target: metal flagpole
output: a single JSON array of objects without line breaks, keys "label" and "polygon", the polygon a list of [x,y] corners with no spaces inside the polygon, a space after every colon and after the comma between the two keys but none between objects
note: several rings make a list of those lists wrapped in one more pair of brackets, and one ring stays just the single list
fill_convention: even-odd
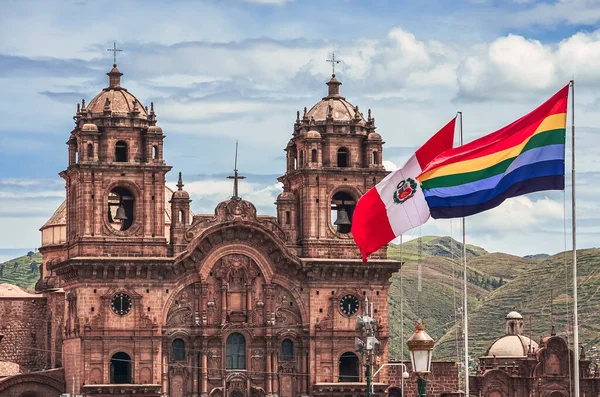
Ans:
[{"label": "metal flagpole", "polygon": [[575,132],[574,109],[574,80],[571,80],[571,96],[572,148],[572,205],[572,251],[573,273],[573,303],[574,307],[573,314],[574,353],[574,380],[575,396],[580,397],[579,376],[579,346],[578,323],[577,268],[576,237],[576,193],[575,180],[576,176],[575,165]]},{"label": "metal flagpole", "polygon": [[[465,369],[464,367],[465,385],[465,396],[469,397],[469,360],[468,337],[468,312],[467,307],[468,303],[467,294],[467,268],[466,245],[465,217],[462,217],[462,239],[463,281],[463,317],[464,339],[464,360]],[[460,123],[460,144],[463,145],[463,125],[462,112],[458,112]]]}]

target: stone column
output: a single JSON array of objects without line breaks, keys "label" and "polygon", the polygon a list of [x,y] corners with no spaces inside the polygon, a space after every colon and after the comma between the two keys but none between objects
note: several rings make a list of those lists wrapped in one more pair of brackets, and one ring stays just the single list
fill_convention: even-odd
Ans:
[{"label": "stone column", "polygon": [[227,315],[227,285],[224,281],[221,286],[221,304],[222,314],[221,323],[224,324],[226,323]]},{"label": "stone column", "polygon": [[267,375],[266,380],[267,378],[266,391],[267,395],[272,395],[272,371],[271,354],[269,351],[266,356],[266,365]]},{"label": "stone column", "polygon": [[[198,354],[194,353],[195,354],[191,354],[192,366],[191,364],[192,376],[192,397],[196,397],[198,394],[198,372],[199,372],[198,368],[199,364],[198,359]],[[196,350],[196,344],[194,344],[194,348],[193,352],[197,351]]]},{"label": "stone column", "polygon": [[250,283],[246,285],[246,315],[249,316],[252,310],[252,287],[253,287],[251,283]]},{"label": "stone column", "polygon": [[207,353],[205,348],[201,353],[201,358],[202,362],[201,367],[202,374],[201,391],[201,396],[207,396],[208,382],[207,360]]},{"label": "stone column", "polygon": [[273,365],[273,371],[272,369],[273,375],[273,393],[278,395],[279,391],[279,384],[278,363],[278,353],[279,352],[275,351],[272,353],[273,357],[272,361]]},{"label": "stone column", "polygon": [[162,381],[163,385],[162,389],[165,394],[169,393],[168,376],[168,368],[167,355],[163,353],[163,360]]}]

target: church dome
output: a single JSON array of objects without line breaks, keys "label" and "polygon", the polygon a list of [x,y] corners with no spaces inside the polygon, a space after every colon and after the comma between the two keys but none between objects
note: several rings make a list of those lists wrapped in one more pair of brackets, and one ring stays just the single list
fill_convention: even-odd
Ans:
[{"label": "church dome", "polygon": [[319,139],[321,138],[321,134],[317,131],[315,130],[311,130],[307,132],[306,137],[306,138],[311,139]]},{"label": "church dome", "polygon": [[82,130],[84,132],[98,132],[98,127],[96,126],[97,125],[92,123],[88,123],[83,125]]},{"label": "church dome", "polygon": [[161,134],[162,134],[163,131],[162,128],[156,125],[152,126],[151,125],[148,129],[148,133]]},{"label": "church dome", "polygon": [[127,116],[132,112],[138,112],[137,118],[147,119],[147,112],[145,108],[137,98],[120,85],[120,78],[123,74],[119,70],[114,63],[112,70],[107,74],[109,77],[109,86],[93,98],[85,109],[93,114],[103,114],[104,110],[109,110],[115,115]]},{"label": "church dome", "polygon": [[374,140],[380,141],[382,139],[381,135],[375,132],[370,132],[367,138],[370,141],[376,141]]},{"label": "church dome", "polygon": [[337,80],[333,74],[330,81],[326,83],[329,88],[328,96],[324,98],[310,109],[306,115],[309,119],[313,119],[316,121],[324,121],[328,119],[332,119],[336,121],[351,121],[357,119],[363,121],[365,121],[362,115],[357,111],[358,109],[339,94],[339,87],[342,83]]},{"label": "church dome", "polygon": [[515,311],[511,311],[511,312],[507,314],[506,319],[523,319],[522,315],[519,313]]},{"label": "church dome", "polygon": [[184,185],[182,179],[182,174],[183,173],[179,172],[178,182],[176,186],[178,187],[178,191],[177,189],[172,195],[172,199],[189,199],[189,194],[186,190],[182,190]]},{"label": "church dome", "polygon": [[505,335],[494,342],[488,350],[486,356],[491,357],[491,356],[502,357],[525,357],[529,351],[531,346],[532,352],[538,349],[538,344],[534,341],[527,337],[522,335]]}]

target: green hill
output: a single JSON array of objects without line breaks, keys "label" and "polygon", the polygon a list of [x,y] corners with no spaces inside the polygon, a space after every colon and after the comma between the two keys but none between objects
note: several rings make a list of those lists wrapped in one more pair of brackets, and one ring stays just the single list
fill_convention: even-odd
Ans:
[{"label": "green hill", "polygon": [[42,262],[42,255],[38,252],[35,253],[31,252],[29,254],[4,262],[0,264],[0,283],[8,283],[13,284],[30,291],[34,289],[34,287],[40,276],[39,268]]},{"label": "green hill", "polygon": [[[461,341],[462,335],[461,325],[463,265],[459,263],[463,245],[449,237],[426,236],[421,240],[422,291],[418,294],[418,265],[419,239],[412,240],[402,245],[391,245],[388,251],[389,258],[396,259],[404,258],[405,263],[402,272],[402,295],[400,284],[401,272],[393,275],[389,298],[390,318],[390,357],[400,358],[402,349],[402,328],[404,331],[404,342],[414,331],[414,324],[417,319],[424,320],[428,332],[434,339],[445,342],[436,347],[435,359],[456,359],[462,355],[456,348],[455,340]],[[504,288],[522,272],[534,266],[538,261],[500,253],[489,253],[481,247],[467,245],[467,266],[469,318],[483,307],[496,290]],[[481,335],[483,346],[492,341],[502,332],[503,327],[490,330],[489,334]],[[399,322],[401,295],[404,299],[404,316],[403,323]],[[455,317],[459,323],[459,328],[454,325]],[[509,310],[499,316],[502,320],[506,314]],[[408,352],[404,349],[405,358]]]},{"label": "green hill", "polygon": [[[543,261],[536,261],[527,269],[522,271],[511,281],[489,294],[475,310],[469,310],[471,356],[476,357],[480,356],[495,338],[502,335],[504,327],[504,315],[515,308],[525,317],[525,333],[530,334],[535,341],[542,335],[549,335],[553,319],[558,334],[571,335],[571,326],[567,322],[567,310],[572,311],[572,291],[571,252],[554,255]],[[578,250],[578,293],[579,303],[580,343],[590,347],[600,342],[600,323],[597,316],[597,309],[600,304],[600,250],[596,249]],[[436,343],[436,352],[441,358],[450,355],[455,349],[455,342],[451,335],[452,329]]]},{"label": "green hill", "polygon": [[[505,315],[512,310],[518,310],[525,318],[525,330],[535,340],[550,333],[553,319],[557,333],[570,336],[570,325],[567,321],[567,310],[572,311],[571,252],[561,253],[553,256],[533,255],[525,258],[501,253],[490,253],[479,247],[467,246],[468,256],[467,264],[470,355],[474,360],[482,355],[492,342],[504,333]],[[414,322],[421,318],[426,324],[426,329],[437,342],[434,353],[435,359],[462,360],[462,318],[460,314],[462,306],[462,265],[460,261],[460,244],[449,237],[434,237],[429,236],[421,238],[422,291],[418,293],[417,286],[419,239],[406,242],[402,248],[398,245],[391,245],[388,251],[389,258],[400,259],[401,253],[406,263],[402,271],[402,294],[400,286],[401,272],[393,275],[389,298],[390,316],[390,357],[399,359],[402,348],[402,328],[404,332],[404,342],[414,331]],[[588,347],[600,343],[600,323],[595,312],[600,305],[600,249],[589,249],[578,251],[579,308],[580,342]],[[400,320],[400,299],[404,298],[404,319]],[[405,358],[408,353],[404,344]]]}]

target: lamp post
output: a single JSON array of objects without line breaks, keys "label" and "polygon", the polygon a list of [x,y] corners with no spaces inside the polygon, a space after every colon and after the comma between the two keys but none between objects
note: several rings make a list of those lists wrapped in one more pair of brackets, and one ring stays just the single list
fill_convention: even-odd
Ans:
[{"label": "lamp post", "polygon": [[407,342],[413,370],[418,375],[418,397],[426,397],[426,382],[424,378],[425,374],[430,373],[432,352],[435,342],[424,330],[425,326],[422,322],[418,322],[415,326],[416,330],[410,337]]}]

